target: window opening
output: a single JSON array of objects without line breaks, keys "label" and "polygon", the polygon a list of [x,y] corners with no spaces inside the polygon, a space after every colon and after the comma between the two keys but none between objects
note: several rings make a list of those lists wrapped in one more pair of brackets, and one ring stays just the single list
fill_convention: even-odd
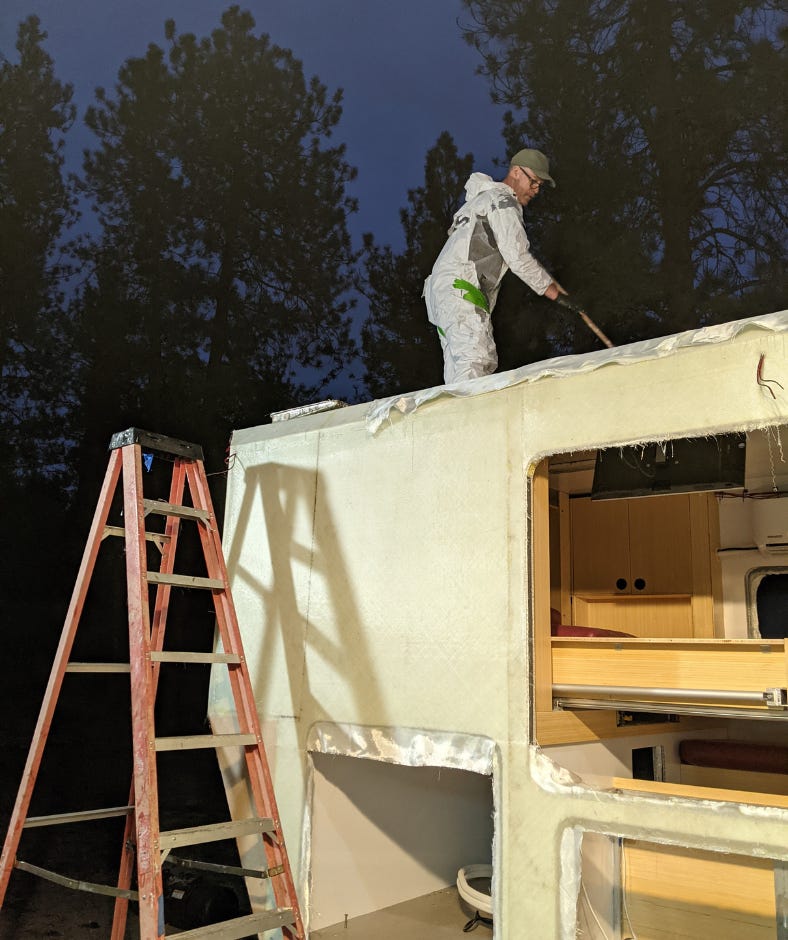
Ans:
[{"label": "window opening", "polygon": [[752,570],[747,576],[747,600],[749,633],[751,637],[767,639],[782,639],[788,637],[788,567],[765,567]]},{"label": "window opening", "polygon": [[665,781],[665,751],[662,745],[646,747],[634,748],[632,752],[632,771],[633,779],[637,779],[661,781]]}]

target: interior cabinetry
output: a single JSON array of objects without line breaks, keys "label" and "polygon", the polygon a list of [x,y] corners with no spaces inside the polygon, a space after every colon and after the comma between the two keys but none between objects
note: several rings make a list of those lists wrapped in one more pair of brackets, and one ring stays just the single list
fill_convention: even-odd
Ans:
[{"label": "interior cabinetry", "polygon": [[[592,781],[609,779],[613,787],[693,797],[785,807],[788,772],[725,764],[724,746],[742,747],[756,738],[771,749],[786,742],[784,697],[788,651],[784,637],[749,639],[732,617],[727,637],[722,616],[722,584],[718,553],[720,546],[720,501],[716,492],[697,492],[591,501],[593,461],[580,451],[543,462],[534,472],[533,515],[535,740],[562,766]],[[685,738],[708,737],[716,763],[700,764],[680,757]],[[655,757],[653,781],[635,772],[635,751],[660,752],[659,776]],[[562,628],[554,627],[548,640],[549,607],[560,611]],[[631,637],[610,637],[584,627],[622,631]],[[730,525],[725,529],[726,545],[731,543]]]},{"label": "interior cabinetry", "polygon": [[[715,636],[715,610],[721,604],[717,552],[719,541],[716,494],[696,493],[625,499],[592,501],[587,495],[592,485],[588,462],[563,460],[553,474],[547,460],[534,470],[533,483],[534,610],[535,616],[534,654],[537,737],[541,745],[586,741],[630,734],[629,728],[617,726],[616,711],[558,711],[553,708],[553,656],[564,641],[551,638],[551,608],[561,611],[563,624],[617,630],[639,638],[672,642],[688,639],[712,640]],[[667,725],[655,724],[643,733],[656,733]],[[578,471],[566,472],[566,464],[579,464]]]},{"label": "interior cabinetry", "polygon": [[593,501],[587,496],[570,499],[570,536],[572,617],[574,624],[618,630],[642,637],[714,637],[714,607],[712,595],[712,561],[715,546],[712,541],[709,494],[681,494],[645,498]]},{"label": "interior cabinetry", "polygon": [[690,594],[693,589],[692,537],[689,494],[625,500],[592,501],[588,496],[570,500],[573,593],[637,594]]}]

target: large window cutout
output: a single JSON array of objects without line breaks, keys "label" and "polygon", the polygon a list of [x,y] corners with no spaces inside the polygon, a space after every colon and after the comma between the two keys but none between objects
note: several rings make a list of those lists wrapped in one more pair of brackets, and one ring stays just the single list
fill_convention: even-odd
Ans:
[{"label": "large window cutout", "polygon": [[[788,465],[783,466],[763,431],[747,434],[745,488],[734,496],[701,491],[597,500],[591,498],[598,453],[591,451],[553,455],[537,468],[534,478],[534,517],[546,520],[534,527],[536,741],[548,757],[593,785],[635,786],[636,781],[666,787],[697,788],[697,797],[707,796],[700,787],[718,789],[722,797],[782,806],[788,787],[788,758],[784,773],[759,768],[757,749],[737,745],[757,742],[784,753],[787,721],[785,628],[788,593],[788,565],[763,566],[751,576],[750,612],[743,602],[744,576],[739,569],[737,585],[728,584],[730,573],[719,565],[721,505],[726,510],[725,551],[757,551],[758,512],[777,510],[780,492],[788,493]],[[710,764],[701,770],[682,761],[682,742],[699,738],[709,741]],[[754,498],[750,486],[762,487],[767,480],[770,499]],[[665,755],[651,772],[641,762],[654,754]],[[784,523],[770,525],[769,534],[788,528],[788,511]]]}]

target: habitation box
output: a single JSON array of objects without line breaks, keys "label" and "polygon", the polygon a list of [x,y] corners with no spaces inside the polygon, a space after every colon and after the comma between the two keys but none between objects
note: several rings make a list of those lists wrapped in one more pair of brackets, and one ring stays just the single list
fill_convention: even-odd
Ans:
[{"label": "habitation box", "polygon": [[[788,486],[787,312],[582,356],[561,358],[477,380],[234,432],[225,522],[225,552],[294,871],[313,930],[451,885],[460,866],[491,862],[497,938],[644,937],[777,937],[777,918],[785,916],[788,854],[788,773],[682,764],[681,741],[762,742],[777,750],[788,745],[786,641],[773,624],[783,620],[788,561],[779,548]],[[747,452],[745,480],[722,491],[706,489],[703,479],[662,495],[593,499],[594,466],[598,453],[658,442],[667,461],[670,442],[740,433]],[[218,670],[212,682],[210,716],[218,731],[226,726],[226,687]],[[231,807],[244,801],[231,759],[223,768]],[[598,635],[607,628],[630,637]]]}]

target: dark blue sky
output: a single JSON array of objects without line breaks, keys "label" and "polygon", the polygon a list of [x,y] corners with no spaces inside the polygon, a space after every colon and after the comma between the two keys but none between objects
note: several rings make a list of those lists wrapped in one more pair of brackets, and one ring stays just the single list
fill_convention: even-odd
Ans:
[{"label": "dark blue sky", "polygon": [[[344,88],[343,116],[335,136],[347,145],[347,160],[359,170],[352,192],[359,199],[359,212],[350,225],[357,243],[362,232],[372,231],[378,241],[402,247],[399,209],[406,205],[408,189],[422,184],[425,155],[443,129],[453,134],[461,154],[473,152],[478,169],[498,176],[493,160],[505,158],[501,132],[502,110],[491,104],[487,82],[475,74],[479,55],[463,41],[457,20],[468,21],[459,0],[249,0],[238,4],[253,14],[258,32],[267,32],[274,43],[292,49],[308,75],[317,75],[329,89]],[[0,53],[14,61],[16,29],[20,19],[36,12],[48,37],[46,44],[60,79],[73,84],[81,117],[97,86],[112,87],[120,64],[128,57],[143,55],[150,41],[164,46],[163,21],[174,18],[179,31],[206,35],[219,24],[220,13],[232,3],[219,0],[1,0],[0,5]],[[71,134],[69,155],[75,169],[82,149],[93,142],[87,131],[77,126]]]}]

